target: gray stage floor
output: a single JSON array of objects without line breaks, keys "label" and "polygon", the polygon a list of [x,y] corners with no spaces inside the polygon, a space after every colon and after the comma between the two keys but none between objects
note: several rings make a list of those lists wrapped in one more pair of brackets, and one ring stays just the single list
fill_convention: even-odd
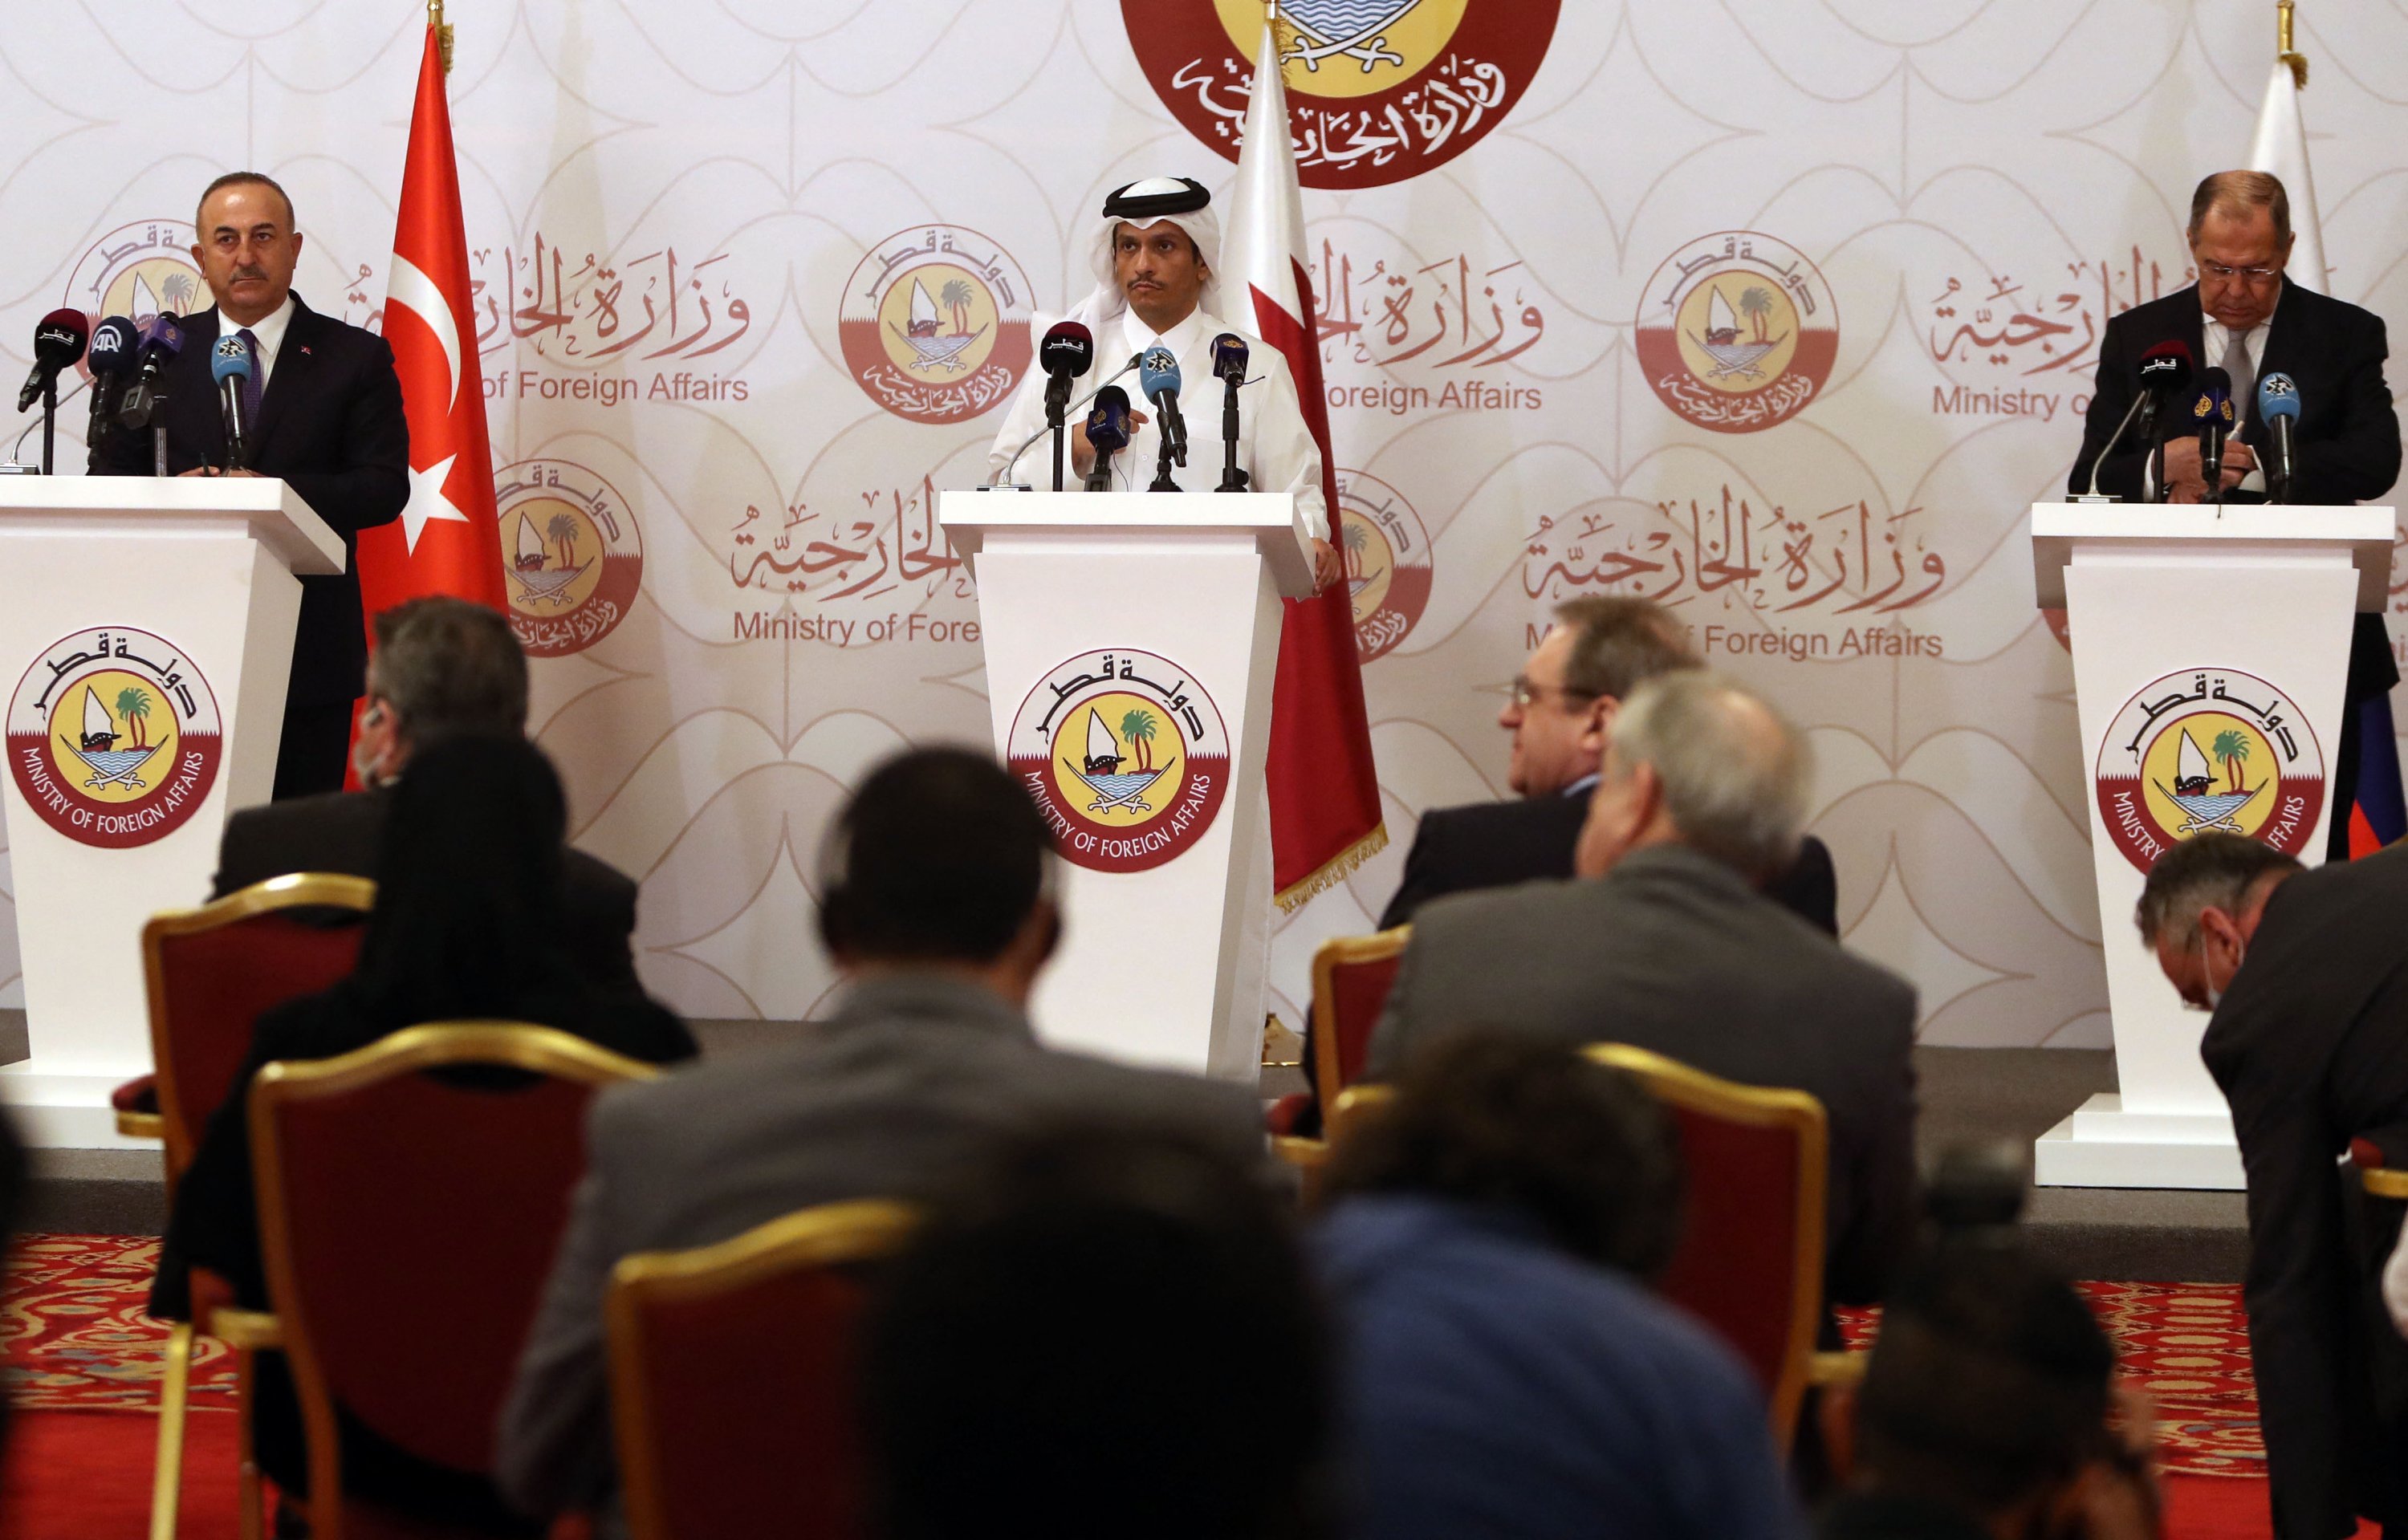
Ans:
[{"label": "gray stage floor", "polygon": [[[2236,1192],[2036,1189],[2026,1216],[2032,1242],[2078,1276],[2172,1281],[2237,1281],[2246,1258],[2243,1198]],[[1923,1100],[1918,1141],[1925,1164],[1949,1144],[1965,1139],[2009,1139],[2026,1147],[2096,1091],[2116,1089],[2112,1053],[2095,1050],[1922,1048],[1916,1054]],[[60,1233],[156,1233],[163,1220],[158,1158],[146,1150],[36,1151],[28,1227]],[[709,1057],[739,1054],[776,1043],[803,1029],[790,1023],[726,1021],[695,1023]],[[0,1064],[26,1055],[22,1011],[0,1011]],[[1302,1086],[1295,1069],[1266,1068],[1263,1091],[1273,1096]]]}]

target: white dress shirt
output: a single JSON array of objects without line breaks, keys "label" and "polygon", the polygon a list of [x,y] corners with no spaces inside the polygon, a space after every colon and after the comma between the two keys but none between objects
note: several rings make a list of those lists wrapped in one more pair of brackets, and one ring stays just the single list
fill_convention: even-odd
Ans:
[{"label": "white dress shirt", "polygon": [[2383,1275],[2383,1297],[2394,1325],[2404,1336],[2408,1336],[2408,1229],[2403,1229],[2402,1235]]},{"label": "white dress shirt", "polygon": [[[264,397],[280,348],[296,306],[294,297],[289,293],[279,308],[249,326],[254,340],[254,371],[258,390]],[[243,327],[221,308],[217,310],[220,340],[235,336]]]},{"label": "white dress shirt", "polygon": [[[1169,348],[1180,362],[1179,405],[1187,435],[1187,465],[1171,467],[1171,480],[1184,492],[1212,492],[1222,478],[1224,385],[1211,372],[1211,338],[1226,331],[1241,338],[1248,348],[1247,380],[1240,386],[1237,463],[1249,474],[1249,490],[1291,493],[1312,537],[1328,539],[1320,453],[1304,419],[1296,385],[1283,355],[1264,341],[1197,309],[1165,334],[1156,335],[1130,309],[1097,331],[1096,363],[1077,385],[1073,400],[1102,384],[1133,357],[1156,345]],[[1160,441],[1159,411],[1140,393],[1135,370],[1117,382],[1148,420],[1112,461],[1113,490],[1144,491],[1154,478]],[[1044,428],[1044,373],[1033,368],[1022,381],[987,459],[991,482],[1023,442]],[[1023,453],[1010,479],[1024,486],[1051,487],[1051,445],[1041,437]],[[1075,488],[1070,455],[1065,449],[1066,487]],[[1087,407],[1070,413],[1066,425],[1075,431]]]}]

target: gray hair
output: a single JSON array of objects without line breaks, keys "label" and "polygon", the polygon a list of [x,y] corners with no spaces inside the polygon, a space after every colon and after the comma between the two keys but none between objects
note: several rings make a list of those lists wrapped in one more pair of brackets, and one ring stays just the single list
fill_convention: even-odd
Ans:
[{"label": "gray hair", "polygon": [[2211,830],[2177,843],[2157,859],[2147,875],[2133,918],[2144,946],[2156,947],[2163,937],[2184,950],[2198,943],[2201,913],[2212,906],[2237,917],[2245,905],[2252,889],[2272,873],[2286,877],[2302,869],[2299,861],[2253,838]]},{"label": "gray hair", "polygon": [[1612,721],[1606,758],[1607,774],[1620,779],[1642,763],[1653,767],[1662,785],[1667,812],[1682,842],[1761,881],[1794,863],[1807,818],[1809,750],[1794,726],[1769,703],[1728,680],[1703,669],[1680,669],[1645,681],[1635,689]]},{"label": "gray hair", "polygon": [[2249,212],[2261,207],[2269,211],[2278,247],[2287,248],[2292,238],[2288,196],[2280,179],[2269,173],[2244,170],[2214,173],[2199,182],[2193,196],[2186,236],[2196,241],[2210,212],[2219,212],[2232,218],[2245,218]]},{"label": "gray hair", "polygon": [[368,693],[385,698],[399,719],[401,731],[414,748],[453,734],[523,736],[528,706],[528,672],[524,654],[507,617],[491,607],[450,596],[426,596],[407,601],[375,616],[376,649],[368,667]]}]

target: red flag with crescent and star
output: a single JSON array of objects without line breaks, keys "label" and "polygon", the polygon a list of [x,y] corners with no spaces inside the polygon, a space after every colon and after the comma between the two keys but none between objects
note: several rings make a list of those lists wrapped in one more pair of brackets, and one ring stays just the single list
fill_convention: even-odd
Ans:
[{"label": "red flag with crescent and star", "polygon": [[459,187],[437,27],[428,25],[411,122],[382,332],[394,355],[409,427],[409,499],[398,521],[359,535],[357,559],[366,615],[370,618],[413,596],[447,594],[505,608],[498,523]]},{"label": "red flag with crescent and star", "polygon": [[[1291,911],[1345,877],[1386,844],[1380,789],[1376,778],[1349,588],[1340,581],[1304,600],[1285,600],[1267,763],[1275,896],[1281,907]],[[1267,21],[1256,62],[1222,255],[1224,293],[1249,300],[1254,331],[1286,358],[1309,428],[1320,450],[1330,538],[1338,539],[1340,512],[1305,241],[1299,180],[1279,64],[1275,22]]]}]

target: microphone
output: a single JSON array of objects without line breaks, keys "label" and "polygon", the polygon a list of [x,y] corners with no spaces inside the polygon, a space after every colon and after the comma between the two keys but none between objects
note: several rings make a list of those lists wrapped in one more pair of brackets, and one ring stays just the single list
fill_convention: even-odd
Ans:
[{"label": "microphone", "polygon": [[1044,399],[1047,427],[1054,439],[1054,491],[1064,490],[1065,414],[1073,378],[1086,374],[1094,360],[1094,345],[1091,331],[1082,323],[1067,321],[1055,323],[1043,336],[1039,351],[1039,360],[1048,378]]},{"label": "microphone", "polygon": [[2222,459],[2226,439],[2234,421],[2229,373],[2220,367],[2210,367],[2200,378],[2202,387],[2191,409],[2199,427],[2201,476],[2211,495],[2220,506],[2223,499]]},{"label": "microphone", "polygon": [[20,395],[18,408],[22,414],[48,392],[54,390],[57,375],[84,356],[90,335],[90,320],[79,310],[64,307],[46,315],[36,328],[34,346],[35,364]]},{"label": "microphone", "polygon": [[1160,448],[1156,478],[1147,490],[1175,492],[1181,490],[1170,478],[1169,470],[1174,463],[1183,467],[1186,463],[1186,444],[1184,425],[1176,403],[1183,383],[1176,356],[1168,349],[1158,346],[1145,351],[1140,360],[1140,377],[1141,392],[1154,405],[1160,416]]},{"label": "microphone", "polygon": [[2100,492],[2099,484],[2106,459],[2129,430],[2145,450],[2142,501],[2157,501],[2162,478],[2158,466],[2160,453],[2156,425],[2165,402],[2177,397],[2189,384],[2192,369],[2191,353],[2186,342],[2171,338],[2146,349],[2136,368],[2137,387],[2133,399],[2115,430],[2094,460],[2086,492],[2077,500],[2085,502],[2111,502],[2118,499]]},{"label": "microphone", "polygon": [[[1053,429],[1042,428],[1024,440],[1016,447],[1004,466],[987,484],[990,490],[1009,485],[1010,476],[1022,455],[1040,438],[1045,437]],[[1140,355],[1133,354],[1101,384],[1084,395],[1069,403],[1065,411],[1074,411],[1096,400],[1104,388],[1140,367]]]},{"label": "microphone", "polygon": [[95,380],[87,426],[87,446],[96,447],[115,428],[120,399],[125,383],[134,367],[140,336],[132,320],[116,315],[102,321],[92,335],[88,365]]},{"label": "microphone", "polygon": [[244,388],[253,376],[253,366],[250,352],[238,335],[221,338],[212,350],[211,378],[219,392],[221,409],[228,449],[225,469],[237,470],[247,467],[249,425],[245,419]]},{"label": "microphone", "polygon": [[1224,382],[1223,438],[1225,449],[1224,477],[1216,491],[1242,492],[1248,489],[1248,473],[1238,465],[1238,444],[1240,433],[1239,391],[1243,382],[1250,354],[1246,343],[1233,333],[1223,333],[1213,338],[1211,345],[1212,373]]},{"label": "microphone", "polygon": [[2288,503],[2294,468],[2295,435],[2300,412],[2300,395],[2294,379],[2286,373],[2276,372],[2262,377],[2258,385],[2258,405],[2260,417],[2269,432],[2270,441],[2265,466],[2269,503]]},{"label": "microphone", "polygon": [[134,376],[127,385],[118,411],[118,419],[126,427],[139,429],[151,427],[162,397],[158,386],[167,365],[179,354],[183,339],[180,328],[173,319],[158,315],[142,323]]},{"label": "microphone", "polygon": [[1087,492],[1111,491],[1111,461],[1113,454],[1125,448],[1129,439],[1128,421],[1130,406],[1125,391],[1109,384],[1096,392],[1094,406],[1085,421],[1086,435],[1095,451],[1095,460],[1084,485]]}]

